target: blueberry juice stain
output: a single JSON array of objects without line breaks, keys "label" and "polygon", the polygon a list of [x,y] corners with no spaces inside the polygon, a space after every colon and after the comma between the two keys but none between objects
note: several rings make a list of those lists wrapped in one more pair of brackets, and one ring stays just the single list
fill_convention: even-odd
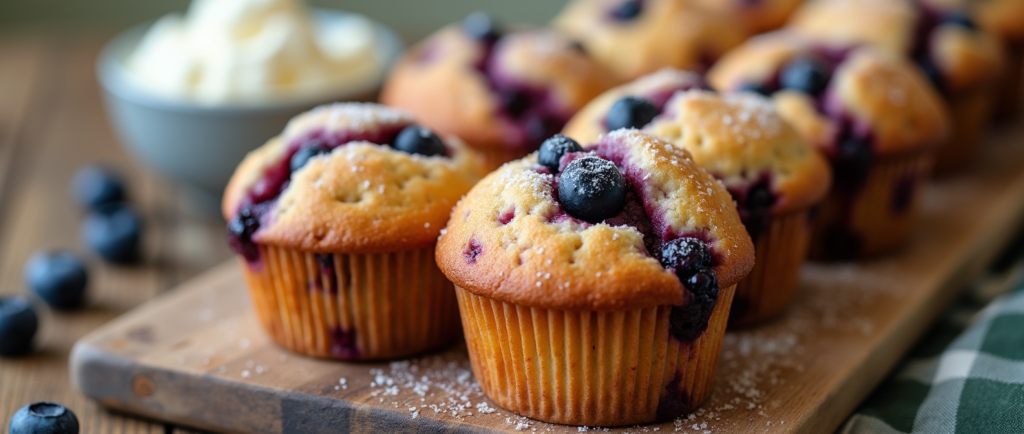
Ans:
[{"label": "blueberry juice stain", "polygon": [[360,131],[337,131],[313,130],[290,142],[283,158],[265,169],[262,177],[247,193],[238,209],[227,225],[227,239],[232,250],[242,256],[250,266],[257,266],[260,261],[259,249],[254,239],[260,228],[268,223],[266,220],[277,199],[290,183],[292,174],[306,164],[311,158],[327,153],[336,148],[352,142],[363,141],[380,144],[391,144],[406,125],[393,125],[372,130]]}]

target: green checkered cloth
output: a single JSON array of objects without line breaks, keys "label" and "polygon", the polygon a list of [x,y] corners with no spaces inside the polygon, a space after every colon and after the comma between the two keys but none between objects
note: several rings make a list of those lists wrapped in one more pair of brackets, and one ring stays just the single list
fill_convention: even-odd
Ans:
[{"label": "green checkered cloth", "polygon": [[963,306],[943,318],[898,370],[878,388],[839,431],[844,434],[890,434],[913,433],[942,434],[981,434],[1024,433],[1024,284],[1014,292],[1000,297],[976,314]]}]

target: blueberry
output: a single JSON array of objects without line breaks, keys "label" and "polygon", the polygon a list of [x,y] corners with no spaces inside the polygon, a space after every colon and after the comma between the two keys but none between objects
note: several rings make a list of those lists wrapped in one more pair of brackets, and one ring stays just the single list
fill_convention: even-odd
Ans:
[{"label": "blueberry", "polygon": [[259,251],[252,239],[253,234],[260,228],[260,220],[258,216],[251,207],[242,207],[228,224],[227,228],[229,245],[237,253],[241,255],[250,262],[256,261],[259,257]]},{"label": "blueberry", "polygon": [[685,237],[672,240],[665,243],[659,249],[658,258],[664,268],[673,269],[683,282],[694,274],[710,267],[712,259],[710,251],[704,242],[692,237]]},{"label": "blueberry", "polygon": [[688,278],[684,283],[688,290],[698,298],[702,302],[710,301],[712,306],[717,298],[719,289],[716,274],[708,270],[703,270],[695,273]]},{"label": "blueberry", "polygon": [[629,21],[638,17],[642,12],[642,5],[640,0],[626,0],[614,8],[611,12],[611,16],[616,19],[622,21]]},{"label": "blueberry", "polygon": [[597,223],[614,216],[621,212],[625,206],[626,196],[626,187],[624,178],[617,168],[612,162],[593,156],[588,156],[571,161],[561,175],[558,187],[558,200],[569,215],[591,223]]},{"label": "blueberry", "polygon": [[956,12],[945,15],[942,19],[942,24],[949,24],[959,26],[972,31],[978,29],[977,25],[968,15],[961,13],[954,13]]},{"label": "blueberry", "polygon": [[23,297],[0,298],[0,356],[14,356],[26,354],[31,351],[33,339],[38,329],[38,318],[32,305]]},{"label": "blueberry", "polygon": [[791,89],[803,92],[813,96],[819,96],[826,88],[830,79],[830,74],[826,65],[821,61],[812,57],[799,57],[785,64],[780,73],[779,79],[781,87],[787,89]]},{"label": "blueberry", "polygon": [[50,402],[36,402],[23,407],[17,411],[11,419],[8,430],[10,434],[78,434],[80,429],[78,419],[71,410],[58,403]]},{"label": "blueberry", "polygon": [[477,11],[472,13],[465,18],[462,23],[462,28],[465,33],[475,40],[492,43],[501,37],[501,31],[495,20],[486,13]]},{"label": "blueberry", "polygon": [[759,94],[765,96],[769,96],[773,93],[773,89],[769,85],[762,83],[745,83],[736,90],[739,92],[750,92]]},{"label": "blueberry", "polygon": [[774,203],[774,198],[770,190],[770,187],[765,183],[758,183],[749,189],[744,202],[744,207],[751,212],[761,212],[770,210]]},{"label": "blueberry", "polygon": [[30,289],[45,302],[56,309],[73,309],[81,307],[84,303],[88,277],[86,268],[82,261],[69,252],[62,251],[58,252],[40,252],[33,255],[26,264],[25,271],[25,280]]},{"label": "blueberry", "polygon": [[626,96],[616,101],[612,106],[607,116],[606,122],[607,130],[612,131],[622,128],[640,128],[646,125],[659,114],[659,110],[654,104],[647,100],[636,96]]},{"label": "blueberry", "polygon": [[306,165],[310,159],[316,156],[323,155],[331,152],[331,149],[324,145],[317,143],[312,143],[304,145],[294,153],[290,160],[290,169],[292,173],[300,169]]},{"label": "blueberry", "polygon": [[444,156],[446,153],[446,149],[440,138],[430,130],[424,127],[416,125],[412,125],[403,129],[397,136],[393,145],[395,149],[411,154],[418,154],[428,156]]},{"label": "blueberry", "polygon": [[848,133],[842,135],[837,145],[837,150],[834,163],[834,185],[837,190],[849,191],[860,187],[866,179],[873,160],[873,153],[868,139],[860,138]]},{"label": "blueberry", "polygon": [[543,142],[538,153],[538,160],[540,164],[549,168],[552,173],[558,173],[562,156],[569,153],[582,152],[583,148],[574,140],[561,134],[556,134]]},{"label": "blueberry", "polygon": [[129,206],[125,204],[111,204],[96,209],[86,216],[82,226],[82,236],[84,243],[97,253],[101,258],[114,263],[133,263],[139,259],[142,227],[141,217]]},{"label": "blueberry", "polygon": [[530,97],[525,92],[514,90],[506,90],[499,93],[499,97],[506,113],[507,113],[514,118],[517,118],[525,112],[530,106]]},{"label": "blueberry", "polygon": [[72,192],[77,201],[84,207],[92,209],[105,204],[124,201],[126,197],[126,190],[120,177],[108,169],[94,165],[81,167],[74,175],[72,181]]},{"label": "blueberry", "polygon": [[923,56],[917,59],[917,64],[926,77],[940,94],[945,94],[946,88],[944,74],[931,58],[927,56]]}]

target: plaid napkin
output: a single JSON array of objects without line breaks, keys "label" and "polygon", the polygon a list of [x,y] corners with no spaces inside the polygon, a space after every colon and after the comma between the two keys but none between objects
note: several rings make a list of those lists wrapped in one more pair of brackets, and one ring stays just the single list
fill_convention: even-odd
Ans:
[{"label": "plaid napkin", "polygon": [[839,432],[845,434],[888,434],[911,433],[944,434],[981,434],[1024,433],[1024,285],[1017,284],[1017,291],[1001,296],[978,313],[968,300],[942,319],[892,377],[879,386]]}]

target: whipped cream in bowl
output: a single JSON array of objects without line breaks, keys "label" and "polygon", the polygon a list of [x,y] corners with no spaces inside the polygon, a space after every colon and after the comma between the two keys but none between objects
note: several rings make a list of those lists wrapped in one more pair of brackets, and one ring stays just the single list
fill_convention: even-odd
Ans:
[{"label": "whipped cream in bowl", "polygon": [[109,117],[123,144],[135,157],[162,174],[187,186],[207,203],[214,206],[235,167],[245,155],[279,132],[291,117],[320,104],[337,101],[372,101],[391,66],[401,54],[404,45],[393,31],[365,17],[347,12],[307,8],[303,0],[194,0],[185,13],[169,15],[118,34],[102,51],[97,63],[97,75],[102,86]]}]

